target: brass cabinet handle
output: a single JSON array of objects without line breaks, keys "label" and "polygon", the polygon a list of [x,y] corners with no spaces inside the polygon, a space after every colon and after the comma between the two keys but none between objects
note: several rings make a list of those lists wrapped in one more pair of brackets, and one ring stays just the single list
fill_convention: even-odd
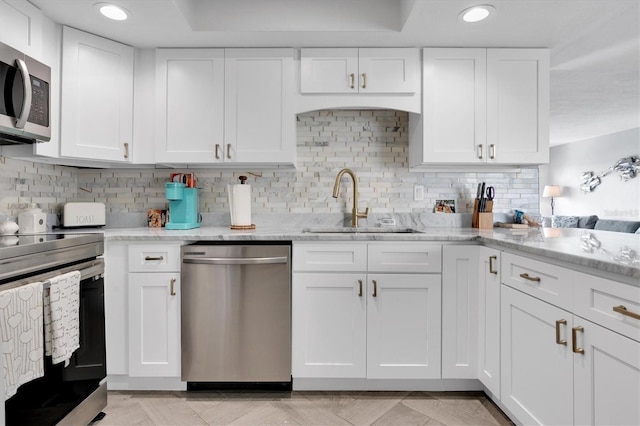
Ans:
[{"label": "brass cabinet handle", "polygon": [[493,261],[496,260],[497,260],[497,256],[494,255],[489,257],[489,273],[498,275],[498,271],[496,270],[494,270],[494,266]]},{"label": "brass cabinet handle", "polygon": [[215,146],[215,157],[216,159],[220,159],[220,146],[221,145],[217,144]]},{"label": "brass cabinet handle", "polygon": [[144,260],[147,261],[161,261],[165,258],[162,256],[145,256]]},{"label": "brass cabinet handle", "polygon": [[620,306],[613,307],[613,311],[614,311],[623,315],[628,316],[632,318],[640,320],[640,315],[636,313],[628,311],[626,307],[622,305],[618,305]]},{"label": "brass cabinet handle", "polygon": [[567,322],[565,319],[561,319],[556,321],[556,343],[560,345],[565,345],[565,347],[567,343],[565,339],[561,339],[560,336],[560,328],[561,324],[566,326]]},{"label": "brass cabinet handle", "polygon": [[483,144],[479,144],[477,148],[478,150],[478,157],[479,159],[483,159]]},{"label": "brass cabinet handle", "polygon": [[496,149],[495,144],[490,144],[490,159],[495,159]]},{"label": "brass cabinet handle", "polygon": [[572,349],[574,353],[584,354],[585,352],[583,348],[581,348],[577,347],[577,332],[581,332],[584,333],[584,328],[580,326],[576,327],[572,327]]},{"label": "brass cabinet handle", "polygon": [[129,143],[124,143],[124,147],[125,151],[124,156],[125,159],[128,159],[129,155]]},{"label": "brass cabinet handle", "polygon": [[358,280],[359,288],[358,296],[361,297],[363,296],[363,282],[362,280]]},{"label": "brass cabinet handle", "polygon": [[231,159],[231,144],[227,144],[227,159]]},{"label": "brass cabinet handle", "polygon": [[521,272],[520,277],[526,280],[535,282],[539,282],[541,281],[540,277],[532,277],[527,274],[529,273],[522,273]]},{"label": "brass cabinet handle", "polygon": [[171,278],[170,283],[170,294],[171,296],[175,296],[176,294],[174,287],[176,280],[176,278]]},{"label": "brass cabinet handle", "polygon": [[376,280],[372,280],[373,286],[373,291],[372,295],[374,298],[377,297],[377,284]]},{"label": "brass cabinet handle", "polygon": [[350,75],[350,88],[353,89],[355,88],[355,75],[356,74],[352,73]]},{"label": "brass cabinet handle", "polygon": [[366,73],[362,73],[362,88],[365,89],[366,87]]}]

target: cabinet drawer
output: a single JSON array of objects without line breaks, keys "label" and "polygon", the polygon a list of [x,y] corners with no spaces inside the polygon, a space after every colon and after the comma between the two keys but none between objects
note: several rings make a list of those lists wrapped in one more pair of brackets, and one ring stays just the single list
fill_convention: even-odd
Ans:
[{"label": "cabinet drawer", "polygon": [[559,307],[570,310],[572,309],[572,277],[573,271],[557,266],[538,261],[509,253],[503,253],[501,269],[501,277],[504,284],[548,302]]},{"label": "cabinet drawer", "polygon": [[128,251],[128,258],[129,272],[180,272],[180,245],[130,245]]},{"label": "cabinet drawer", "polygon": [[367,263],[367,248],[366,244],[346,244],[328,243],[326,244],[294,244],[292,258],[293,271],[300,271],[339,272],[352,271],[366,271]]},{"label": "cabinet drawer", "polygon": [[[579,316],[640,342],[640,318],[634,317],[640,315],[640,288],[630,285],[610,280],[576,272],[573,280],[574,313]],[[626,315],[621,312],[625,312],[623,306],[626,310]]]},{"label": "cabinet drawer", "polygon": [[442,246],[438,245],[418,243],[389,244],[383,243],[379,244],[371,243],[368,248],[368,272],[375,272],[421,273],[437,273],[441,272],[442,266]]}]

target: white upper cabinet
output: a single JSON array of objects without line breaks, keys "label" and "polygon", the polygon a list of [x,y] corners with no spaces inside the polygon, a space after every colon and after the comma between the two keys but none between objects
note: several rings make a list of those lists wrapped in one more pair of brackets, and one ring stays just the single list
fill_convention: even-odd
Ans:
[{"label": "white upper cabinet", "polygon": [[424,115],[411,117],[410,152],[410,167],[436,163],[456,164],[504,164],[509,165],[546,163],[549,159],[549,53],[547,49],[488,49],[428,48],[423,51]]},{"label": "white upper cabinet", "polygon": [[419,50],[414,48],[310,48],[301,50],[301,93],[414,93],[420,91]]},{"label": "white upper cabinet", "polygon": [[41,60],[43,40],[43,16],[41,11],[26,0],[0,0],[0,41],[11,46],[36,59]]},{"label": "white upper cabinet", "polygon": [[549,163],[549,54],[547,49],[487,49],[487,131],[488,155],[487,162],[514,164],[530,164]]},{"label": "white upper cabinet", "polygon": [[222,148],[224,143],[224,49],[157,49],[156,54],[156,72],[155,159],[157,163],[176,162],[219,163],[223,162]]},{"label": "white upper cabinet", "polygon": [[133,91],[134,51],[131,47],[67,27],[63,27],[61,113],[61,127],[60,150],[62,156],[86,159],[120,162],[131,162],[131,153],[133,134]]},{"label": "white upper cabinet", "polygon": [[296,153],[296,117],[294,111],[294,90],[295,84],[293,58],[293,49],[225,49],[225,74],[224,161],[233,163],[276,164],[295,165]]}]

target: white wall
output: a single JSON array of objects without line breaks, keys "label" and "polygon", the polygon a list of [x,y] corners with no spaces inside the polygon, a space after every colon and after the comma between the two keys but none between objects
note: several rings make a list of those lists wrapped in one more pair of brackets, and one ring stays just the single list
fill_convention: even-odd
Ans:
[{"label": "white wall", "polygon": [[[556,184],[562,186],[563,196],[555,199],[555,215],[582,215],[597,214],[600,218],[613,219],[640,220],[640,175],[624,183],[614,171],[601,179],[601,183],[592,193],[584,194],[579,189],[582,172],[592,171],[596,174],[606,170],[623,157],[640,156],[640,127],[582,141],[552,147],[550,154],[550,165],[540,168],[540,196],[546,184]],[[540,211],[543,216],[551,215],[550,199],[540,197]]]}]

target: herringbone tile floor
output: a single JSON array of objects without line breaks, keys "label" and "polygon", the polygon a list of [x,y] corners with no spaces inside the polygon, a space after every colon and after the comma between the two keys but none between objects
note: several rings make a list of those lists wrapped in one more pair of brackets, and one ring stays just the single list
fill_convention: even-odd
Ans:
[{"label": "herringbone tile floor", "polygon": [[119,392],[109,391],[105,419],[95,423],[95,426],[122,425],[348,425],[512,425],[509,419],[481,392],[274,392],[268,393],[242,392]]}]

